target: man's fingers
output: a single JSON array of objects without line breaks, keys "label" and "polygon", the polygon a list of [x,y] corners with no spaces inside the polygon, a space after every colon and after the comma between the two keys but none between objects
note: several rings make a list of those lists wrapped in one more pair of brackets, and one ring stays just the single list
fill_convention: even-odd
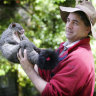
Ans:
[{"label": "man's fingers", "polygon": [[20,61],[19,53],[17,53],[17,56]]},{"label": "man's fingers", "polygon": [[21,48],[17,54],[19,60],[23,58],[21,51]]},{"label": "man's fingers", "polygon": [[26,60],[27,56],[27,50],[25,48],[23,53],[24,55],[23,57],[22,55],[21,48],[17,54],[17,58],[18,56],[19,61],[25,58]]},{"label": "man's fingers", "polygon": [[27,51],[28,50],[24,49],[24,57],[27,58]]}]

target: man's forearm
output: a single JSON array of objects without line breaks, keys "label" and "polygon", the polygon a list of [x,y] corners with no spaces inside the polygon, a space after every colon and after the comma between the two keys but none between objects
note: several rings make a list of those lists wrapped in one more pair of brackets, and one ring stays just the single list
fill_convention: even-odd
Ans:
[{"label": "man's forearm", "polygon": [[42,93],[47,83],[46,81],[42,79],[34,69],[30,68],[27,72],[26,70],[26,73],[32,82],[35,86],[37,90],[41,93]]},{"label": "man's forearm", "polygon": [[[42,93],[47,83],[48,82],[44,81],[34,69],[34,65],[29,62],[27,58],[27,53],[25,49],[24,52],[24,58],[21,53],[21,49],[20,49],[18,54],[17,55],[18,58],[22,67],[32,82],[40,93]],[[38,68],[39,67],[35,68],[38,69]],[[38,71],[38,70],[37,69],[37,71]]]}]

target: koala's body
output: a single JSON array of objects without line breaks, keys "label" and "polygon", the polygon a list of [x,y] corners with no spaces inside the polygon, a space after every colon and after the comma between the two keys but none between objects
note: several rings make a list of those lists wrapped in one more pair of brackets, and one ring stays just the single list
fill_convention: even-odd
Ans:
[{"label": "koala's body", "polygon": [[2,53],[2,55],[10,61],[15,63],[19,63],[19,60],[17,58],[17,53],[20,47],[19,45],[22,40],[28,40],[28,39],[24,34],[24,30],[22,26],[20,24],[16,23],[11,23],[6,30],[2,33],[0,41],[0,49]]},{"label": "koala's body", "polygon": [[47,70],[52,69],[58,64],[58,56],[56,52],[52,50],[46,49],[47,50],[42,50],[39,48],[38,48],[31,42],[29,40],[24,34],[24,30],[22,26],[20,24],[16,23],[11,23],[13,24],[10,24],[8,28],[2,33],[0,41],[0,49],[2,53],[3,56],[10,61],[14,63],[20,63],[17,57],[17,54],[20,48],[21,48],[22,56],[25,48],[27,51],[27,55],[28,59],[33,65],[36,64],[37,64],[39,68]]}]

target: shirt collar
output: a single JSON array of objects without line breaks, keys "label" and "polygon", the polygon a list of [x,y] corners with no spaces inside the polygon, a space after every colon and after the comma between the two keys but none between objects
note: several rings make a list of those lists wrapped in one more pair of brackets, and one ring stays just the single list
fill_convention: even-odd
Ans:
[{"label": "shirt collar", "polygon": [[69,48],[73,46],[81,40],[78,40],[70,44],[69,45],[67,40],[63,45],[65,47]]}]

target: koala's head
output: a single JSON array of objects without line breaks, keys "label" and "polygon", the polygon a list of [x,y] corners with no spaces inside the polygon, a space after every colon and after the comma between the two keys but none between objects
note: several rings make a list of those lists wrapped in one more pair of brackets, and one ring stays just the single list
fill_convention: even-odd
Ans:
[{"label": "koala's head", "polygon": [[22,26],[20,24],[16,23],[11,23],[8,28],[12,30],[12,34],[16,35],[19,39],[21,35],[24,34],[24,30]]}]

